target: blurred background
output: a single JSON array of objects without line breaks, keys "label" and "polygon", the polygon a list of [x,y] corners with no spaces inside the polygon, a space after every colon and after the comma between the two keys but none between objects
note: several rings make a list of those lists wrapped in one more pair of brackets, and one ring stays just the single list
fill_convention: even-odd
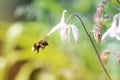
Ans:
[{"label": "blurred background", "polygon": [[[81,25],[77,19],[73,18],[70,22],[74,24],[79,28],[80,34],[80,40],[79,44],[75,44],[75,43],[72,39],[71,44],[62,43],[59,36],[59,31],[51,35],[48,41],[49,45],[43,50],[42,51],[41,48],[39,53],[35,52],[32,52],[31,48],[34,43],[44,38],[49,31],[53,27],[59,22],[61,18],[62,12],[65,8],[68,12],[66,14],[66,19],[70,14],[74,13],[78,13],[82,18],[86,26],[89,31],[93,28],[94,24],[92,18],[93,15],[96,11],[96,6],[102,1],[96,0],[0,0],[0,80],[106,80],[107,78],[98,61],[91,45],[86,35],[81,27]],[[113,10],[115,11],[112,11],[111,15],[115,13],[117,11]],[[99,46],[98,48],[99,52],[101,49]]]}]

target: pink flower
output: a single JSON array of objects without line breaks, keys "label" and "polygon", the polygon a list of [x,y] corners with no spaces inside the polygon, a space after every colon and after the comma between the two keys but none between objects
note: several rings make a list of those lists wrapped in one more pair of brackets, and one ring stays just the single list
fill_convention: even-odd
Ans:
[{"label": "pink flower", "polygon": [[108,57],[109,51],[108,50],[104,50],[100,55],[101,61],[106,64],[108,63]]},{"label": "pink flower", "polygon": [[104,10],[104,6],[105,5],[101,4],[99,5],[98,5],[96,13],[93,15],[94,24],[97,25],[103,25],[101,23],[104,19],[103,14]]},{"label": "pink flower", "polygon": [[116,55],[117,62],[120,64],[120,52],[117,52]]},{"label": "pink flower", "polygon": [[97,7],[97,11],[102,17],[104,10],[104,5],[103,4],[99,4]]},{"label": "pink flower", "polygon": [[100,44],[102,36],[102,26],[103,24],[102,23],[104,20],[103,14],[104,10],[104,6],[105,5],[101,4],[99,5],[98,6],[96,12],[93,16],[94,24],[95,27],[94,28],[92,32],[94,33],[94,38],[98,44]]}]

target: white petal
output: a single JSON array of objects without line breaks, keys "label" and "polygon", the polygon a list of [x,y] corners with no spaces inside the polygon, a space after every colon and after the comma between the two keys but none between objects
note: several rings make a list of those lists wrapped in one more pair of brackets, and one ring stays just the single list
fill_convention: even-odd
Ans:
[{"label": "white petal", "polygon": [[117,14],[113,17],[113,21],[115,21],[118,17],[120,14],[119,12],[118,14]]},{"label": "white petal", "polygon": [[118,17],[118,27],[120,27],[120,14]]},{"label": "white petal", "polygon": [[78,43],[79,37],[79,33],[78,28],[74,25],[70,25],[70,26],[72,29],[73,36],[76,43]]},{"label": "white petal", "polygon": [[120,40],[120,15],[118,15],[118,25],[116,33],[116,36],[114,36],[118,39],[116,40]]},{"label": "white petal", "polygon": [[110,37],[112,38],[116,36],[116,34],[115,33],[111,31],[109,34]]},{"label": "white petal", "polygon": [[50,30],[48,34],[47,33],[48,36],[60,28],[62,25],[60,22],[59,24],[58,24]]},{"label": "white petal", "polygon": [[60,28],[60,36],[62,41],[64,42],[68,40],[69,40],[70,36],[70,29],[66,24]]},{"label": "white petal", "polygon": [[116,39],[120,41],[120,36],[116,36]]},{"label": "white petal", "polygon": [[118,32],[117,30],[115,37],[118,39],[116,40],[120,40],[120,30]]},{"label": "white petal", "polygon": [[60,28],[60,36],[62,41],[65,41],[65,37],[66,27],[64,26]]},{"label": "white petal", "polygon": [[62,14],[61,21],[59,22],[63,23],[64,22],[65,14],[67,11],[68,10],[64,10]]},{"label": "white petal", "polygon": [[117,21],[116,19],[115,21],[113,21],[110,29],[111,31],[109,33],[110,37],[115,37],[116,36],[117,28],[118,30]]},{"label": "white petal", "polygon": [[120,16],[119,14],[118,21],[118,29],[116,30],[120,31]]},{"label": "white petal", "polygon": [[111,30],[111,28],[109,28],[103,35],[101,40],[105,39],[109,34]]}]

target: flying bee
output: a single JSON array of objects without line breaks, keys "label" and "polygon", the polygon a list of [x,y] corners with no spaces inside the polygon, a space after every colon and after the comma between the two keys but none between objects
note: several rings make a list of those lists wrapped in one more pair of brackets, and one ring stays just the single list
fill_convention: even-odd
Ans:
[{"label": "flying bee", "polygon": [[43,49],[47,46],[48,46],[48,42],[44,40],[41,40],[41,41],[34,43],[34,45],[32,47],[32,51],[36,51],[36,49],[38,53],[40,48]]}]

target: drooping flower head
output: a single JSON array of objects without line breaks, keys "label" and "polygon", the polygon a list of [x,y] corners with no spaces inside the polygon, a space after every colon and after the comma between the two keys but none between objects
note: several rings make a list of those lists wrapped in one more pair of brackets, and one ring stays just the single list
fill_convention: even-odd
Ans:
[{"label": "drooping flower head", "polygon": [[110,28],[106,31],[102,37],[102,40],[106,38],[108,36],[112,37],[110,38],[114,38],[114,37],[118,40],[120,40],[120,14],[118,14],[114,16],[113,21]]},{"label": "drooping flower head", "polygon": [[73,37],[76,43],[78,43],[79,37],[79,33],[78,29],[75,25],[71,24],[73,25],[67,24],[65,22],[65,14],[67,11],[68,10],[64,10],[62,14],[61,20],[60,21],[57,25],[53,27],[47,35],[48,36],[59,29],[60,31],[60,35],[61,39],[63,42],[68,41],[70,41],[71,35],[70,34],[72,30]]}]

